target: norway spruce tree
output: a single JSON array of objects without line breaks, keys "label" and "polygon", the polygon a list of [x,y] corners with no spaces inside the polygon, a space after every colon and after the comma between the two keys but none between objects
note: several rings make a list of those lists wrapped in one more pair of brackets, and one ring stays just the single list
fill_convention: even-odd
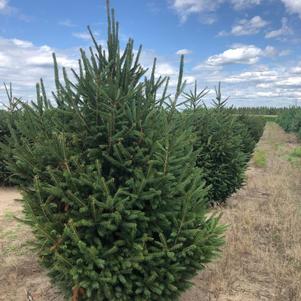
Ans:
[{"label": "norway spruce tree", "polygon": [[[0,110],[0,143],[4,143],[9,135],[9,129],[7,121],[9,112],[2,110]],[[9,172],[6,167],[5,160],[5,154],[4,152],[0,150],[0,186],[7,184],[9,175]]]},{"label": "norway spruce tree", "polygon": [[223,227],[218,224],[219,217],[209,216],[205,206],[207,190],[200,170],[195,166],[196,156],[192,148],[194,137],[190,128],[175,118],[177,100],[182,90],[183,59],[181,65],[178,84],[174,98],[170,98],[167,93],[168,79],[164,78],[155,79],[155,62],[148,79],[143,79],[146,71],[139,63],[141,48],[136,53],[131,39],[121,52],[118,37],[118,25],[115,21],[113,12],[108,11],[108,35],[107,50],[98,45],[93,36],[94,48],[89,50],[89,54],[82,50],[79,62],[79,71],[72,70],[72,81],[64,68],[61,76],[54,56],[56,91],[54,95],[55,102],[48,101],[42,81],[37,87],[37,100],[30,104],[23,104],[23,116],[16,122],[21,139],[13,135],[11,142],[14,156],[9,165],[23,191],[25,222],[31,226],[36,238],[34,242],[42,263],[48,270],[52,278],[72,300],[144,301],[149,300],[176,300],[180,293],[189,287],[189,279],[217,254],[222,243]]},{"label": "norway spruce tree", "polygon": [[[10,185],[11,173],[7,167],[7,162],[6,164],[7,159],[11,154],[11,150],[9,146],[10,127],[14,127],[14,121],[13,123],[14,117],[18,113],[15,107],[15,100],[12,94],[12,89],[11,84],[8,88],[4,83],[4,88],[5,88],[9,103],[4,109],[0,109],[0,186],[6,186]],[[16,135],[16,130],[15,133]]]},{"label": "norway spruce tree", "polygon": [[236,129],[243,124],[238,124],[236,117],[225,107],[229,98],[223,99],[222,97],[220,83],[216,89],[216,97],[213,101],[213,108],[202,107],[201,103],[204,91],[198,93],[196,89],[185,95],[190,104],[190,109],[186,113],[186,118],[191,119],[196,137],[194,148],[197,153],[197,166],[202,169],[204,178],[206,182],[211,188],[208,194],[208,201],[211,203],[219,203],[223,202],[242,185],[244,178],[244,173],[248,157],[244,149],[244,143],[247,137],[242,137],[243,130]]}]

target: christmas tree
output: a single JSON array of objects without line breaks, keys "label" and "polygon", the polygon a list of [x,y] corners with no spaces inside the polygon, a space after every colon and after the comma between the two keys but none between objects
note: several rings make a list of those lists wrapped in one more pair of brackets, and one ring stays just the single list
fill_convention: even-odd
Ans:
[{"label": "christmas tree", "polygon": [[175,117],[177,113],[177,103],[183,88],[183,57],[181,61],[177,88],[173,97],[168,96],[168,78],[155,78],[156,60],[148,78],[144,78],[147,71],[140,65],[141,46],[137,53],[134,48],[133,40],[129,40],[124,50],[119,49],[118,24],[108,4],[108,33],[107,50],[97,43],[92,33],[94,48],[90,48],[88,53],[82,49],[79,64],[79,71],[72,70],[72,81],[64,68],[61,76],[54,54],[54,63],[56,90],[54,103],[47,98],[43,82],[37,85],[37,100],[30,104],[23,104],[23,115],[16,122],[21,138],[12,135],[13,158],[8,165],[23,190],[25,222],[31,226],[36,238],[34,242],[43,265],[49,270],[49,274],[68,296],[72,296],[73,300],[105,300],[115,301],[176,300],[180,293],[190,286],[189,280],[217,254],[221,245],[224,228],[218,224],[219,217],[208,215],[206,207],[207,190],[200,170],[195,166],[196,156],[192,146],[195,138],[190,127]]},{"label": "christmas tree", "polygon": [[247,135],[242,139],[243,129],[237,129],[243,124],[238,124],[237,119],[226,107],[228,98],[224,99],[222,98],[220,82],[216,90],[216,98],[213,102],[213,108],[204,107],[201,102],[204,95],[204,90],[198,94],[197,89],[185,94],[185,95],[190,104],[190,109],[186,113],[186,118],[191,120],[197,138],[195,141],[194,148],[197,153],[197,166],[202,169],[206,183],[211,186],[208,196],[209,203],[219,203],[223,202],[242,185],[244,178],[244,173],[247,161],[247,155],[244,149],[244,143],[247,139],[248,132],[244,134]]}]

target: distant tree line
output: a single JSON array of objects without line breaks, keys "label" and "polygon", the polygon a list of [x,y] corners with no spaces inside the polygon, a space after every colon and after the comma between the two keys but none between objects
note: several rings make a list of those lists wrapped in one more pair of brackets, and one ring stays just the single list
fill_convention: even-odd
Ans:
[{"label": "distant tree line", "polygon": [[260,106],[258,107],[232,107],[230,110],[234,113],[241,114],[245,114],[264,115],[278,115],[284,112],[289,109],[286,107],[282,107],[276,108],[278,107],[272,107]]}]

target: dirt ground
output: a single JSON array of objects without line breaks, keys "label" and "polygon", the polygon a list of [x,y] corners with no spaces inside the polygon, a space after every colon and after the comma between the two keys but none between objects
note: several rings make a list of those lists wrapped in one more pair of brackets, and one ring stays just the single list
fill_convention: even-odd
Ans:
[{"label": "dirt ground", "polygon": [[[223,212],[222,222],[229,225],[222,256],[193,279],[194,286],[182,296],[181,301],[263,301],[267,300],[278,301],[301,301],[301,204],[300,200],[301,188],[301,158],[291,158],[290,154],[298,145],[294,136],[286,134],[275,124],[268,124],[262,138],[257,147],[266,155],[266,166],[256,167],[257,163],[255,156],[251,161],[247,173],[246,185],[237,193],[229,199],[226,206],[216,210]],[[15,220],[13,216],[22,217],[21,204],[16,199],[21,197],[16,189],[0,189],[0,301],[20,301],[27,300],[26,295],[29,293],[34,301],[63,301],[55,289],[51,287],[48,279],[37,263],[36,256],[30,249],[27,243],[32,237],[28,228]]]},{"label": "dirt ground", "polygon": [[37,257],[30,248],[28,243],[32,238],[30,230],[23,224],[15,220],[14,216],[18,217],[22,217],[22,207],[20,202],[15,200],[21,197],[16,189],[0,188],[0,301],[23,301],[32,300],[29,298],[31,295],[33,301],[62,301],[63,299],[51,285],[46,274],[39,266],[36,259]]}]

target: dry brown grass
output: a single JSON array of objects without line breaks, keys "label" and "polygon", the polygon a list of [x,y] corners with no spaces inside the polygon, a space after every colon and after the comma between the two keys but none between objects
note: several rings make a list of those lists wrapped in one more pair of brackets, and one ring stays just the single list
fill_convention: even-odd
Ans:
[{"label": "dry brown grass", "polygon": [[[301,295],[301,189],[301,173],[300,164],[292,164],[287,161],[288,156],[297,145],[295,137],[284,133],[276,124],[269,124],[258,146],[266,155],[266,165],[257,169],[252,160],[247,174],[247,185],[229,200],[226,207],[217,210],[223,212],[223,222],[230,225],[226,235],[226,243],[224,247],[222,257],[197,276],[194,280],[195,286],[188,291],[182,296],[181,301],[254,301],[263,300],[286,301],[301,301]],[[26,246],[26,241],[31,237],[29,229],[19,224],[13,219],[11,215],[21,215],[21,205],[12,199],[20,197],[16,190],[6,190],[0,189],[0,300],[11,301],[25,301],[25,290],[29,290],[36,301],[63,300],[51,286],[45,274],[37,264],[36,257]]]},{"label": "dry brown grass", "polygon": [[268,124],[263,137],[257,147],[267,155],[267,166],[263,168],[255,168],[252,159],[247,174],[248,178],[246,186],[230,198],[226,207],[218,210],[223,212],[222,221],[230,226],[226,236],[226,243],[224,247],[222,256],[217,262],[210,264],[206,270],[198,275],[193,281],[195,286],[184,294],[181,301],[252,301],[263,300],[286,301],[301,301],[301,196],[301,170],[288,163],[286,157],[296,145],[296,138],[292,135],[285,134],[276,124]]}]

